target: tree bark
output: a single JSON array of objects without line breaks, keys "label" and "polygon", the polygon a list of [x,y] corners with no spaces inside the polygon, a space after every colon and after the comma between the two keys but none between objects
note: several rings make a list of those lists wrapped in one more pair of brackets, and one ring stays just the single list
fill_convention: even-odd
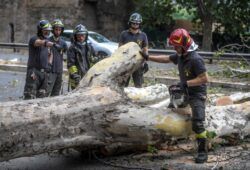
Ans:
[{"label": "tree bark", "polygon": [[[202,19],[203,25],[203,34],[202,45],[202,49],[205,51],[211,51],[212,39],[212,31],[213,21],[213,17],[210,11],[208,6],[209,2],[205,5],[204,1],[202,0],[196,0],[200,17]],[[213,4],[213,2],[210,3]]]},{"label": "tree bark", "polygon": [[203,33],[202,46],[202,50],[207,51],[211,51],[212,39],[212,30],[213,20],[210,15],[209,17],[205,17],[207,18],[203,20],[204,24],[203,29]]},{"label": "tree bark", "polygon": [[[140,106],[130,101],[125,94],[121,85],[133,71],[139,67],[143,61],[139,52],[140,48],[136,43],[129,43],[119,48],[110,58],[102,60],[91,68],[81,82],[78,88],[66,95],[50,98],[0,103],[0,161],[47,152],[53,150],[79,147],[84,150],[91,150],[95,148],[104,148],[107,150],[125,150],[136,149],[152,144],[160,144],[173,137],[186,137],[192,133],[191,128],[190,116],[176,113],[168,109],[151,108],[146,106]],[[249,134],[250,101],[245,103],[236,105],[213,107],[212,106],[207,109],[207,120],[206,122],[208,129],[215,131],[219,135],[223,135],[240,132],[244,135]]]}]

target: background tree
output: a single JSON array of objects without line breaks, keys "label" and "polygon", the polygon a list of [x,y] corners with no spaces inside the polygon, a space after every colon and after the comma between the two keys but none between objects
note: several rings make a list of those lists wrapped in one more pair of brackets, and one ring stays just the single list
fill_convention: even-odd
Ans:
[{"label": "background tree", "polygon": [[153,42],[157,43],[157,41],[162,41],[166,42],[166,37],[171,31],[170,29],[173,25],[172,13],[175,11],[172,0],[146,0],[148,1],[142,0],[134,0],[135,6],[135,10],[141,14],[143,18],[143,27],[148,36],[150,41],[155,41]]},{"label": "background tree", "polygon": [[[190,0],[176,0],[176,3],[182,7],[185,8],[191,12],[193,12],[196,16],[195,22],[201,22],[203,28],[203,32],[202,49],[207,51],[211,51],[213,26],[217,32],[223,30],[224,33],[229,33],[231,37],[241,35],[248,30],[250,26],[249,24],[250,18],[249,14],[250,12],[250,2],[247,0],[243,0],[239,1],[235,0],[194,0],[196,1]],[[218,25],[212,25],[215,23],[219,23]],[[194,7],[198,10],[193,11]]]}]

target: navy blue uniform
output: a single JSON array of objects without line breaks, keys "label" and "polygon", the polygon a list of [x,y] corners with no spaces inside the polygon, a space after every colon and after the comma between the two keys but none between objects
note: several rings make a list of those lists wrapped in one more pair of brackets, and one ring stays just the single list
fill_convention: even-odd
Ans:
[{"label": "navy blue uniform", "polygon": [[[206,84],[201,84],[203,85],[188,87],[188,102],[190,105],[192,109],[192,128],[194,132],[198,134],[204,132],[205,130],[203,123],[205,119],[205,102],[207,93],[207,89]],[[206,72],[206,70],[204,62],[201,56],[195,51],[187,53],[187,56],[178,56],[177,54],[171,55],[170,54],[170,59],[173,63],[178,65],[179,74],[181,83],[182,83],[195,78],[201,74]]]},{"label": "navy blue uniform", "polygon": [[49,87],[48,91],[51,96],[56,96],[60,94],[62,84],[63,66],[63,55],[67,50],[67,45],[65,41],[60,38],[56,41],[53,36],[49,38],[49,41],[56,43],[59,48],[52,47],[53,60],[52,61],[51,73],[50,73],[48,85]]},{"label": "navy blue uniform", "polygon": [[[122,32],[120,36],[119,43],[121,45],[123,45],[129,42],[133,42],[137,43],[140,47],[142,49],[148,46],[148,41],[147,36],[144,32],[140,31],[138,33],[134,34],[129,30],[126,30]],[[132,74],[132,76],[134,83],[135,87],[141,87],[143,82],[143,66],[142,66]],[[125,87],[127,87],[129,83],[130,79],[130,76],[127,81],[126,83],[125,81]]]},{"label": "navy blue uniform", "polygon": [[120,36],[119,43],[123,45],[129,42],[133,42],[137,43],[140,47],[141,49],[148,46],[148,41],[147,36],[144,32],[140,31],[138,33],[134,34],[128,30],[126,30],[122,32]]},{"label": "navy blue uniform", "polygon": [[48,58],[49,52],[48,47],[41,46],[37,47],[34,46],[35,41],[40,38],[38,36],[34,36],[30,39],[29,44],[29,53],[28,64],[28,68],[44,69],[48,69]]},{"label": "navy blue uniform", "polygon": [[37,47],[33,45],[37,39],[41,39],[37,36],[34,36],[30,39],[29,44],[29,55],[27,67],[26,81],[24,89],[24,99],[33,99],[37,97],[40,98],[45,97],[47,96],[48,84],[48,76],[49,68],[48,61],[49,51],[48,47],[42,46]]}]

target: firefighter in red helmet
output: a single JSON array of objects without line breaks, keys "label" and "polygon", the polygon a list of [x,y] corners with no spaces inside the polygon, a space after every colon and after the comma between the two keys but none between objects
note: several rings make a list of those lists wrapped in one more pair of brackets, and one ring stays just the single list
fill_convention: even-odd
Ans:
[{"label": "firefighter in red helmet", "polygon": [[[196,137],[198,145],[198,153],[195,159],[195,163],[203,163],[207,161],[207,147],[206,143],[207,139],[207,132],[204,127],[205,113],[205,103],[207,92],[207,88],[206,83],[208,82],[208,78],[205,65],[203,59],[196,51],[198,47],[193,40],[189,34],[187,30],[181,28],[173,31],[170,36],[169,40],[169,44],[173,46],[176,52],[175,54],[171,55],[149,56],[141,53],[143,57],[147,60],[163,63],[167,63],[171,62],[177,65],[179,70],[180,82],[178,85],[170,86],[169,92],[172,100],[171,101],[169,107],[179,107],[183,106],[183,103],[186,103],[190,105],[192,110],[192,130],[196,133]],[[183,102],[175,102],[176,96],[180,96],[179,99],[182,98]],[[184,97],[181,97],[180,90]]]}]

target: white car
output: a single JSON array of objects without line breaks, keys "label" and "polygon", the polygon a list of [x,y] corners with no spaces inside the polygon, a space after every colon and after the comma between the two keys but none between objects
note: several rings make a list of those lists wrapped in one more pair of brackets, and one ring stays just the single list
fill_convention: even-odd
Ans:
[{"label": "white car", "polygon": [[[111,56],[111,55],[118,47],[118,43],[111,41],[102,35],[98,33],[92,31],[88,31],[88,43],[90,43],[94,49],[96,56],[100,59]],[[69,29],[71,30],[64,30],[63,35],[62,33],[62,37],[66,42],[69,47],[70,46],[71,40],[73,36],[73,30]]]}]

